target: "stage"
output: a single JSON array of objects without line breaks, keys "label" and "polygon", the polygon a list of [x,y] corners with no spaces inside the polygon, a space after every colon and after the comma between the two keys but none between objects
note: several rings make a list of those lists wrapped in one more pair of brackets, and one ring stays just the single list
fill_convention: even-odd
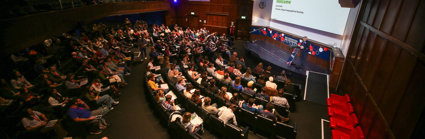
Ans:
[{"label": "stage", "polygon": [[[294,72],[302,75],[306,75],[306,70],[314,71],[322,73],[328,73],[328,69],[325,69],[315,64],[308,61],[306,61],[304,69],[297,66],[292,65],[290,66],[286,64],[287,61],[291,54],[291,53],[286,51],[279,47],[267,42],[259,40],[256,41],[252,42],[247,42],[245,46],[246,52],[247,50],[250,54],[259,58],[265,62],[272,64],[275,66],[285,69],[285,70]],[[300,65],[300,57],[296,56],[293,62],[293,64]]]}]

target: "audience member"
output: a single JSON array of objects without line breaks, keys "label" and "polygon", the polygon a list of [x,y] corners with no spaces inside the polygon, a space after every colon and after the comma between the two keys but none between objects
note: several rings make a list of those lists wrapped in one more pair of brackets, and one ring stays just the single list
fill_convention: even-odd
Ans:
[{"label": "audience member", "polygon": [[[236,111],[237,107],[237,105],[233,104],[231,104],[229,108],[225,107],[223,107],[219,108],[218,116],[219,116],[218,118],[222,120],[224,123],[225,124],[229,123],[229,121],[233,123],[235,125],[237,125],[236,115],[235,117],[234,112]],[[230,121],[231,120],[233,121]]]}]

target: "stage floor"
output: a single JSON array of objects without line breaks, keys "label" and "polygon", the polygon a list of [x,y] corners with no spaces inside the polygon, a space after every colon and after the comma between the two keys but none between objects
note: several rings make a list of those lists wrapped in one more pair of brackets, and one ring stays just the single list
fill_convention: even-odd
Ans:
[{"label": "stage floor", "polygon": [[[259,41],[251,42],[247,42],[246,45],[245,49],[251,53],[253,55],[255,55],[264,61],[265,61],[274,65],[285,69],[302,75],[306,75],[306,70],[314,71],[324,73],[328,73],[328,69],[325,69],[313,63],[306,61],[305,66],[304,68],[298,68],[298,69],[293,66],[290,66],[286,64],[287,61],[291,54],[291,53],[284,50],[283,49],[272,44],[267,42],[258,40]],[[293,62],[297,65],[300,65],[300,57],[296,56]]]}]

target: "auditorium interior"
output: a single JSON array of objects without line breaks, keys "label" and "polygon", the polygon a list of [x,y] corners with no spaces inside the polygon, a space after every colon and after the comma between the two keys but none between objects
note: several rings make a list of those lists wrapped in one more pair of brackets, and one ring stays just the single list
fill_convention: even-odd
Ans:
[{"label": "auditorium interior", "polygon": [[425,84],[420,81],[425,79],[425,0],[178,0],[1,0],[0,5],[0,47],[1,51],[0,138],[5,139],[37,138],[84,139],[192,138],[196,139],[233,138],[255,139],[272,138],[301,139],[366,139],[425,138]]}]

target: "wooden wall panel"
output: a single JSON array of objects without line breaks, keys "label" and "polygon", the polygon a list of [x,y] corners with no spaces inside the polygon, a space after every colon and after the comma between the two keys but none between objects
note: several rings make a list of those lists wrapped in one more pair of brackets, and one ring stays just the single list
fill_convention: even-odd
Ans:
[{"label": "wooden wall panel", "polygon": [[422,111],[417,111],[419,110],[414,111],[409,108],[416,107],[423,108],[425,104],[423,103],[425,96],[425,87],[424,83],[419,80],[425,79],[425,65],[421,64],[416,65],[409,82],[401,101],[398,110],[391,126],[393,130],[396,137],[400,138],[404,138],[409,137],[405,135],[410,135],[415,127],[417,121],[411,119],[418,119]]},{"label": "wooden wall panel", "polygon": [[376,14],[377,14],[376,17],[375,19],[374,17],[373,27],[374,27],[379,29],[383,19],[385,13],[387,9],[389,4],[389,0],[381,0],[379,4],[379,7]]},{"label": "wooden wall panel", "polygon": [[[424,40],[425,32],[425,28],[423,27],[425,24],[425,12],[417,12],[415,17],[414,18],[411,26],[407,36],[406,43],[407,43],[417,50],[422,52],[423,53],[424,53],[425,39]],[[418,8],[419,9],[425,9],[425,1],[422,0],[419,5]]]},{"label": "wooden wall panel", "polygon": [[[235,25],[237,21],[240,18],[241,14],[239,11],[241,7],[249,7],[248,15],[244,15],[248,18],[246,20],[251,22],[252,12],[252,1],[242,0],[212,0],[208,2],[196,2],[184,0],[181,0],[174,8],[177,14],[176,18],[180,18],[177,23],[185,27],[191,27],[185,19],[191,12],[195,12],[195,15],[199,16],[199,20],[203,20],[198,26],[199,28],[204,27],[208,28],[211,31],[221,33],[227,33],[228,28],[232,21]],[[204,20],[207,20],[205,25]]]},{"label": "wooden wall panel", "polygon": [[421,114],[425,109],[425,87],[424,83],[425,77],[425,55],[424,51],[425,39],[425,0],[383,0],[379,1],[369,0],[363,0],[362,6],[356,26],[342,73],[339,86],[337,87],[339,92],[344,93],[348,93],[352,98],[352,102],[359,117],[360,124],[367,138],[409,138],[415,130],[419,131],[424,129],[415,129],[417,123],[420,118]]}]

